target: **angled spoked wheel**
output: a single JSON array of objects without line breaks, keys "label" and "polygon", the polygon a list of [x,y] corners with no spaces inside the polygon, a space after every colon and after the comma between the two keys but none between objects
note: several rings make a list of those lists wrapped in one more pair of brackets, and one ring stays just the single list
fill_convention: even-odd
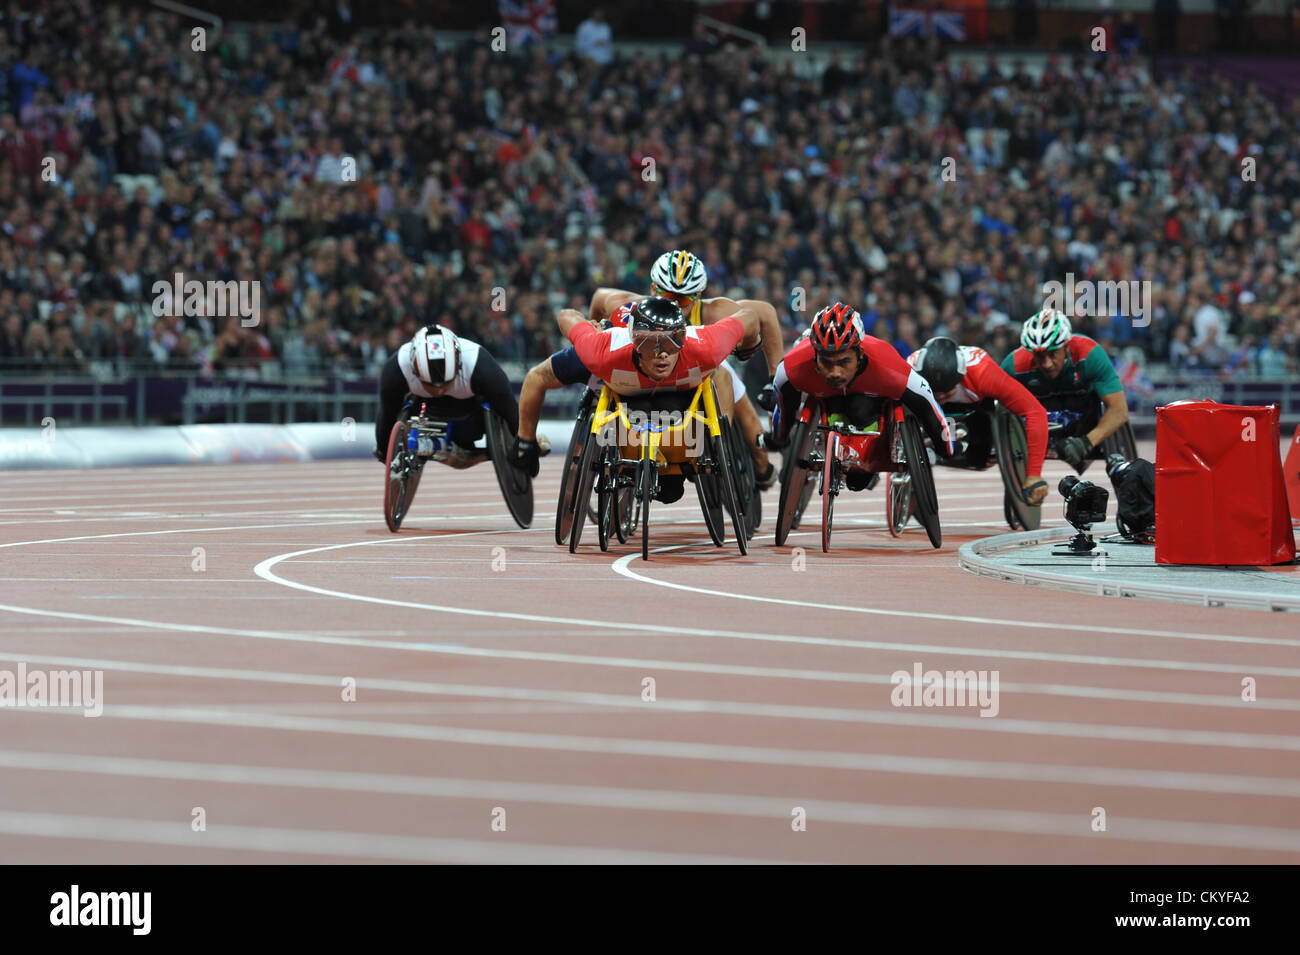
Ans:
[{"label": "angled spoked wheel", "polygon": [[[723,546],[725,539],[725,518],[721,480],[716,467],[712,465],[697,468],[695,475],[695,484],[701,508],[710,538],[715,546]],[[711,457],[708,443],[704,456]]]},{"label": "angled spoked wheel", "polygon": [[568,543],[577,509],[578,476],[579,459],[590,433],[591,419],[594,409],[594,402],[589,390],[580,408],[570,439],[562,473],[556,522],[555,537],[558,546]]},{"label": "angled spoked wheel", "polygon": [[649,525],[648,514],[651,500],[655,491],[657,483],[657,466],[653,460],[643,458],[638,463],[636,485],[642,536],[642,560],[648,560],[649,546]]},{"label": "angled spoked wheel", "polygon": [[732,458],[729,442],[726,437],[727,420],[723,419],[724,433],[718,437],[708,436],[706,442],[721,488],[722,503],[730,517],[738,548],[742,555],[747,554],[748,528],[744,509],[741,502],[737,461]]},{"label": "angled spoked wheel", "polygon": [[499,485],[511,516],[520,528],[530,528],[534,510],[534,501],[531,477],[524,471],[513,466],[509,460],[509,451],[511,444],[511,435],[505,420],[493,410],[487,408],[484,413],[487,449],[493,465]]},{"label": "angled spoked wheel", "polygon": [[837,432],[830,432],[826,440],[826,459],[821,473],[820,490],[822,501],[822,516],[821,539],[823,552],[829,552],[833,521],[834,500],[840,489],[842,474],[842,464],[839,457],[841,435]]},{"label": "angled spoked wheel", "polygon": [[568,542],[570,554],[576,552],[587,517],[587,508],[584,503],[590,500],[594,483],[599,466],[598,443],[596,436],[589,433],[584,437],[582,448],[577,460],[576,471],[571,477],[575,488],[575,507]]},{"label": "angled spoked wheel", "polygon": [[812,402],[809,422],[799,421],[793,425],[784,455],[775,536],[776,546],[784,545],[791,531],[796,528],[813,490],[815,479],[815,471],[811,457],[818,444],[818,437],[821,433],[817,427],[821,419],[820,402]]},{"label": "angled spoked wheel", "polygon": [[886,496],[886,518],[889,531],[892,537],[899,537],[909,520],[913,516],[915,503],[912,488],[910,475],[906,470],[888,473],[888,492]]},{"label": "angled spoked wheel", "polygon": [[933,547],[938,548],[942,546],[942,533],[939,519],[937,495],[930,462],[919,425],[909,411],[897,425],[900,429],[908,474],[915,499],[915,514],[925,529]]},{"label": "angled spoked wheel", "polygon": [[730,441],[731,456],[736,468],[739,498],[745,512],[745,518],[747,539],[752,539],[761,521],[761,495],[757,488],[757,473],[753,458],[738,422],[732,421],[726,431]]},{"label": "angled spoked wheel", "polygon": [[1027,472],[1027,433],[1022,419],[1005,408],[997,408],[993,421],[993,430],[999,469],[1004,485],[1004,516],[1010,529],[1036,530],[1041,526],[1042,505],[1030,505],[1024,501],[1022,488]]},{"label": "angled spoked wheel", "polygon": [[410,428],[406,421],[398,420],[391,431],[386,460],[387,468],[385,479],[385,520],[390,531],[396,533],[409,510],[419,484],[424,461],[407,448],[406,443]]}]

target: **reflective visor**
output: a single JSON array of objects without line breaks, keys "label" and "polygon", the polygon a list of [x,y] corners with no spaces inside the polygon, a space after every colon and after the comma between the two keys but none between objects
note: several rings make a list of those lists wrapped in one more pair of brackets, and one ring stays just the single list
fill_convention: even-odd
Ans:
[{"label": "reflective visor", "polygon": [[659,354],[665,354],[670,355],[679,352],[683,346],[686,334],[685,328],[673,332],[651,331],[634,331],[632,338],[636,351],[643,356],[652,357]]},{"label": "reflective visor", "polygon": [[681,294],[673,293],[662,289],[657,286],[652,286],[652,291],[654,296],[666,299],[678,305],[684,314],[689,315],[697,296],[693,295]]}]

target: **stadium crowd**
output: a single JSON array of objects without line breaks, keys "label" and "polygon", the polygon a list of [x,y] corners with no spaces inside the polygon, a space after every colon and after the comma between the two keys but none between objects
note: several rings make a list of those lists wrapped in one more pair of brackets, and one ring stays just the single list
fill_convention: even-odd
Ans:
[{"label": "stadium crowd", "polygon": [[[1042,306],[1044,281],[1150,281],[1149,324],[1123,316],[1076,316],[1076,330],[1100,339],[1113,356],[1131,346],[1176,370],[1276,376],[1300,371],[1300,99],[1283,106],[1213,75],[1151,77],[1138,59],[1112,54],[1051,61],[1041,75],[952,63],[934,41],[889,41],[852,55],[834,54],[826,71],[806,78],[785,58],[723,48],[699,34],[663,62],[617,52],[608,64],[539,46],[494,53],[488,32],[455,44],[424,23],[370,36],[333,30],[330,24],[255,24],[245,46],[229,35],[198,52],[187,19],[80,0],[51,0],[39,20],[10,6],[0,22],[0,63],[7,63],[0,114],[0,368],[83,370],[92,361],[119,360],[136,372],[165,368],[221,373],[274,360],[287,375],[323,369],[370,377],[421,322],[441,321],[507,360],[541,358],[559,343],[553,316],[564,305],[583,309],[597,285],[644,289],[653,257],[676,246],[698,252],[711,270],[709,294],[771,300],[792,338],[820,306],[837,299],[857,304],[872,331],[907,354],[935,333],[987,347],[998,359],[1014,346],[1018,324]],[[188,279],[261,282],[261,321],[155,314],[153,282]]]}]

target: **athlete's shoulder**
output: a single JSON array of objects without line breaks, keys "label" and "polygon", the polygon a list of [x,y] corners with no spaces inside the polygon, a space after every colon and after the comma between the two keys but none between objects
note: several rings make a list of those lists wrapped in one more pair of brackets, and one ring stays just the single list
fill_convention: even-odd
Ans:
[{"label": "athlete's shoulder", "polygon": [[965,364],[968,369],[981,364],[992,364],[990,357],[984,349],[976,346],[960,346],[959,349]]},{"label": "athlete's shoulder", "polygon": [[[1014,374],[1026,374],[1034,370],[1034,365],[1032,353],[1022,346],[1016,348],[1003,362],[1003,367]],[[1011,368],[1006,368],[1009,363]]]},{"label": "athlete's shoulder", "polygon": [[614,309],[608,317],[612,326],[623,327],[627,325],[631,315],[634,301],[628,301]]},{"label": "athlete's shoulder", "polygon": [[[1094,350],[1102,347],[1096,341],[1088,336],[1080,334],[1073,334],[1068,344],[1069,352],[1072,361],[1077,364],[1090,355]],[[1105,354],[1103,348],[1101,354]]]}]

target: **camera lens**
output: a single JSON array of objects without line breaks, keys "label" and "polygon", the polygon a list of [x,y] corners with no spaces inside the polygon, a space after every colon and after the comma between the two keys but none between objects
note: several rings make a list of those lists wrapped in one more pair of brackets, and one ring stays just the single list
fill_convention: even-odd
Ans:
[{"label": "camera lens", "polygon": [[1079,484],[1079,478],[1073,475],[1068,475],[1060,480],[1058,487],[1058,491],[1063,498],[1068,498],[1075,486]]}]

